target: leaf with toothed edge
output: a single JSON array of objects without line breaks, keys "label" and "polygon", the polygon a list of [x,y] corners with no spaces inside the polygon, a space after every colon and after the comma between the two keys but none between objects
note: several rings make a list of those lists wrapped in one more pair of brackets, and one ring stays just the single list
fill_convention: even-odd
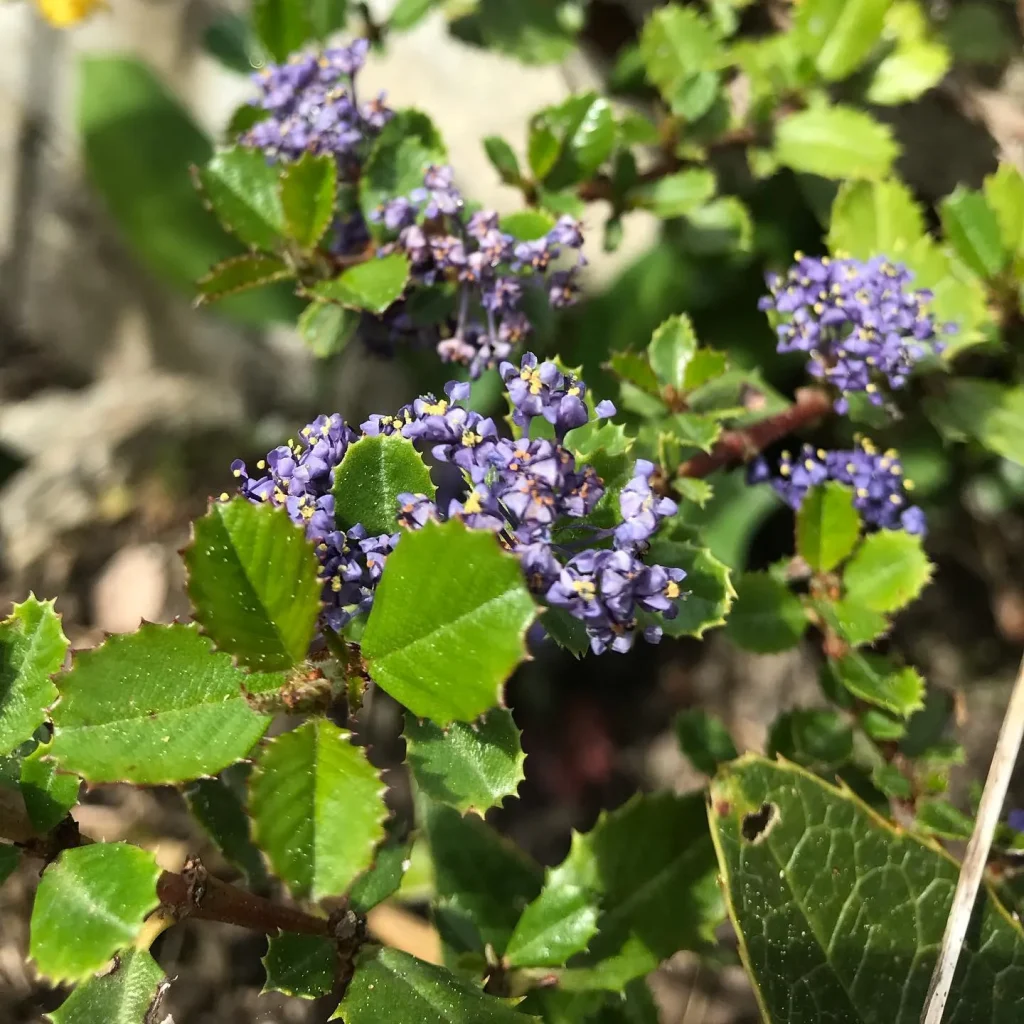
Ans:
[{"label": "leaf with toothed edge", "polygon": [[221,650],[234,655],[245,666],[262,671],[285,670],[305,658],[312,640],[321,606],[322,585],[315,551],[302,528],[293,523],[285,510],[265,503],[255,504],[241,497],[228,501],[213,501],[207,514],[193,523],[193,538],[184,555],[195,619]]},{"label": "leaf with toothed edge", "polygon": [[262,960],[267,976],[263,992],[278,991],[288,995],[306,999],[316,999],[331,992],[337,971],[337,946],[329,937],[315,935],[284,933],[269,937],[268,951]]},{"label": "leaf with toothed edge", "polygon": [[847,598],[865,608],[880,613],[890,613],[900,610],[916,598],[931,578],[933,568],[924,552],[921,537],[898,530],[882,530],[865,538],[845,568],[843,582]]},{"label": "leaf with toothed edge", "polygon": [[588,944],[596,933],[599,913],[598,900],[592,891],[573,884],[553,885],[549,883],[535,900],[526,907],[509,941],[505,956],[512,967],[556,967],[562,965],[571,957],[586,950]]},{"label": "leaf with toothed edge", "polygon": [[51,743],[38,744],[34,751],[22,760],[19,784],[27,812],[35,829],[40,832],[48,832],[63,820],[78,801],[81,780],[77,775],[59,773],[56,766],[49,758]]},{"label": "leaf with toothed edge", "polygon": [[278,189],[279,166],[268,163],[261,150],[237,146],[217,152],[207,165],[196,172],[203,191],[221,223],[245,244],[258,249],[273,250],[280,241],[284,226],[284,217]]},{"label": "leaf with toothed edge", "polygon": [[398,891],[411,865],[412,845],[410,841],[402,843],[386,843],[378,849],[372,866],[357,879],[348,892],[349,903],[356,912],[365,914]]},{"label": "leaf with toothed edge", "polygon": [[197,305],[215,301],[246,290],[261,287],[296,276],[294,270],[278,257],[259,253],[246,253],[220,262],[197,282],[198,295],[196,299]]},{"label": "leaf with toothed edge", "polygon": [[337,166],[332,157],[305,152],[298,160],[285,165],[280,181],[280,196],[286,233],[304,248],[311,249],[319,243],[330,225],[334,212],[337,187]]},{"label": "leaf with toothed edge", "polygon": [[100,968],[122,947],[133,942],[147,916],[159,903],[156,886],[160,870],[152,853],[125,843],[96,843],[91,845],[64,850],[43,872],[32,910],[29,952],[40,972],[55,983],[83,980]]},{"label": "leaf with toothed edge", "polygon": [[410,270],[408,259],[401,252],[388,255],[357,264],[344,271],[339,277],[316,284],[311,290],[312,296],[320,300],[338,303],[350,309],[365,310],[378,315],[382,314],[403,295]]},{"label": "leaf with toothed edge", "polygon": [[164,973],[148,951],[128,948],[119,952],[113,969],[103,975],[91,978],[78,985],[59,1008],[50,1012],[46,1017],[52,1024],[146,1024],[157,1019],[152,1015],[164,988]]},{"label": "leaf with toothed edge", "polygon": [[456,721],[444,730],[428,721],[420,721],[410,714],[406,716],[405,732],[408,762],[418,786],[431,799],[452,805],[462,812],[473,811],[482,814],[491,807],[500,806],[506,798],[517,794],[519,785],[525,778],[524,767],[525,757],[520,744],[520,734],[510,712],[503,708],[494,708],[479,721],[467,724]]},{"label": "leaf with toothed edge", "polygon": [[728,567],[712,555],[707,549],[685,542],[656,537],[652,540],[648,563],[684,569],[686,576],[680,584],[682,595],[677,604],[678,612],[675,618],[649,614],[644,619],[658,624],[667,635],[674,637],[691,636],[701,638],[708,630],[725,624],[736,595]]},{"label": "leaf with toothed edge", "polygon": [[313,719],[272,741],[260,753],[249,786],[254,841],[267,855],[274,871],[297,897],[317,899],[343,894],[353,881],[373,863],[375,846],[385,837],[384,822],[388,812],[383,802],[384,786],[362,749],[351,744],[350,734],[324,719]]},{"label": "leaf with toothed edge", "polygon": [[215,651],[195,625],[144,623],[136,633],[112,636],[97,648],[76,653],[72,668],[55,679],[60,698],[52,713],[54,736],[50,754],[62,770],[76,772],[90,782],[126,781],[146,785],[174,783],[216,773],[247,755],[269,726],[270,716],[258,714],[246,703],[242,688],[253,694],[282,688],[285,675],[248,673],[236,667],[228,654]]}]

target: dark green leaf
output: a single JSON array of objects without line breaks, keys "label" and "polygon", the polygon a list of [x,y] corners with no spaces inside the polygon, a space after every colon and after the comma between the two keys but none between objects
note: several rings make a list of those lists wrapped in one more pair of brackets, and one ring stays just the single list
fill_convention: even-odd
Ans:
[{"label": "dark green leaf", "polygon": [[304,248],[311,249],[318,245],[333,220],[337,187],[337,164],[333,158],[325,154],[317,155],[306,151],[299,160],[286,165],[280,178],[280,198],[283,215],[284,233]]},{"label": "dark green leaf", "polygon": [[815,107],[789,115],[780,121],[776,130],[775,153],[779,162],[797,171],[834,179],[861,178],[872,180],[884,178],[889,172],[899,150],[889,128],[876,121],[867,114],[851,107],[835,105]]},{"label": "dark green leaf", "polygon": [[920,831],[953,840],[968,840],[973,832],[975,823],[972,817],[965,814],[947,801],[933,798],[919,801],[916,808],[915,825]]},{"label": "dark green leaf", "polygon": [[216,265],[196,283],[198,291],[197,305],[218,300],[247,290],[261,287],[294,277],[294,270],[279,257],[259,253],[249,253],[229,258]]},{"label": "dark green leaf", "polygon": [[324,39],[328,35],[344,26],[348,0],[254,0],[252,14],[253,26],[263,45],[274,60],[282,64],[294,52],[301,49],[308,42]]},{"label": "dark green leaf", "polygon": [[882,530],[865,538],[861,545],[845,568],[843,580],[847,599],[867,609],[882,613],[895,612],[906,606],[918,596],[931,577],[932,566],[924,553],[920,536],[908,534],[903,531]]},{"label": "dark green leaf", "polygon": [[769,756],[781,755],[787,759],[812,769],[836,768],[849,759],[853,751],[853,735],[851,727],[835,711],[814,709],[797,709],[782,714],[773,723],[768,737],[767,751]]},{"label": "dark green leaf", "polygon": [[924,706],[924,681],[915,669],[908,667],[897,669],[883,656],[853,652],[831,662],[833,672],[848,690],[857,697],[905,718]]},{"label": "dark green leaf", "polygon": [[686,542],[669,540],[655,537],[651,546],[651,562],[658,564],[682,568],[687,575],[680,585],[684,595],[678,603],[678,615],[672,619],[658,617],[659,623],[668,635],[702,637],[707,630],[724,624],[736,595],[730,577],[729,569],[706,549]]},{"label": "dark green leaf", "polygon": [[335,501],[335,515],[338,528],[346,530],[361,523],[370,535],[390,534],[396,530],[399,508],[398,495],[405,492],[424,494],[432,498],[436,492],[429,471],[411,441],[398,434],[364,437],[349,446],[334,476],[333,493]]},{"label": "dark green leaf", "polygon": [[374,862],[368,871],[358,877],[349,890],[348,897],[350,905],[356,912],[365,914],[398,891],[408,870],[411,866],[411,847],[408,843],[388,843],[378,848]]},{"label": "dark green leaf", "polygon": [[500,229],[518,240],[529,241],[544,237],[555,226],[555,220],[550,214],[543,210],[529,209],[506,214],[500,218]]},{"label": "dark green leaf", "polygon": [[235,13],[223,13],[210,23],[203,34],[203,45],[206,52],[212,55],[225,67],[242,74],[251,74],[255,66],[251,54],[254,47],[247,21]]},{"label": "dark green leaf", "polygon": [[870,774],[871,783],[886,797],[898,800],[908,800],[912,798],[913,788],[909,780],[897,766],[879,760],[872,768]]},{"label": "dark green leaf", "polygon": [[348,268],[339,277],[315,285],[312,289],[313,295],[322,300],[339,303],[349,308],[381,314],[403,295],[409,276],[409,263],[407,257],[400,253],[393,253],[386,256],[372,259]]},{"label": "dark green leaf", "polygon": [[160,871],[152,854],[137,847],[122,843],[97,843],[66,850],[43,872],[32,910],[29,952],[40,972],[55,983],[83,980],[100,968],[121,948],[133,942],[147,914],[158,906],[156,884]]},{"label": "dark green leaf", "polygon": [[316,356],[323,358],[340,354],[355,335],[359,327],[360,317],[359,313],[329,302],[313,301],[308,305],[299,318],[298,327],[300,335]]},{"label": "dark green leaf", "polygon": [[61,822],[78,801],[81,780],[77,775],[59,773],[55,764],[47,759],[50,753],[50,743],[38,745],[35,750],[21,761],[20,788],[27,812],[34,828],[41,833],[48,832]]},{"label": "dark green leaf", "polygon": [[803,502],[796,516],[797,551],[814,571],[830,571],[851,554],[858,540],[860,531],[860,518],[853,504],[853,493],[851,488],[833,481],[812,489]]},{"label": "dark green leaf", "polygon": [[12,874],[19,864],[21,855],[21,849],[13,845],[0,844],[0,886]]},{"label": "dark green leaf", "polygon": [[666,456],[661,461],[670,468],[678,465],[696,450],[709,453],[723,430],[719,421],[710,416],[692,413],[676,413],[662,420],[657,426]]},{"label": "dark green leaf", "polygon": [[717,187],[714,174],[709,170],[698,168],[678,172],[633,189],[630,194],[630,200],[636,206],[647,209],[659,217],[665,219],[691,214],[714,196]]},{"label": "dark green leaf", "polygon": [[522,176],[517,157],[510,144],[500,136],[493,135],[483,138],[483,144],[487,157],[498,173],[501,179],[505,184],[516,185],[522,180]]},{"label": "dark green leaf", "polygon": [[292,522],[283,508],[253,503],[240,497],[229,501],[213,501],[207,514],[193,523],[193,539],[183,555],[189,576],[188,589],[196,620],[221,650],[234,654],[243,665],[262,671],[286,669],[307,657],[320,609],[322,584],[315,552],[303,529]]},{"label": "dark green leaf", "polygon": [[53,600],[41,602],[31,594],[25,602],[14,605],[11,615],[0,624],[0,754],[7,754],[32,737],[37,727],[45,720],[48,706],[56,699],[57,691],[49,677],[61,669],[68,647],[68,642],[62,631],[60,618],[55,611]]},{"label": "dark green leaf", "polygon": [[525,756],[520,745],[520,734],[510,712],[503,708],[493,708],[480,721],[469,724],[455,722],[446,729],[407,714],[405,730],[408,761],[418,788],[434,801],[450,804],[462,812],[473,811],[482,814],[491,807],[500,806],[507,797],[516,795],[520,783],[525,779],[524,768]]},{"label": "dark green leaf", "polygon": [[720,719],[698,707],[681,712],[676,718],[675,727],[681,750],[697,770],[709,776],[715,773],[719,765],[738,756],[734,743],[727,729]]},{"label": "dark green leaf", "polygon": [[945,234],[964,263],[982,278],[990,279],[998,275],[1005,266],[1008,254],[1003,246],[1000,227],[995,213],[982,193],[964,188],[960,186],[950,195],[944,198],[938,206]]},{"label": "dark green leaf", "polygon": [[575,45],[573,28],[559,16],[559,8],[545,0],[518,0],[514,5],[502,0],[480,0],[476,16],[481,36],[488,47],[513,56],[527,64],[547,64],[560,62],[571,53]]},{"label": "dark green leaf", "polygon": [[53,712],[54,738],[50,753],[62,769],[78,773],[91,782],[129,781],[145,785],[172,783],[215,773],[247,755],[269,726],[269,717],[255,713],[244,699],[243,686],[252,694],[282,687],[284,675],[247,673],[235,667],[229,654],[214,651],[195,626],[178,624],[166,626],[144,623],[136,633],[112,636],[99,647],[76,654],[72,669],[55,679],[61,697]]},{"label": "dark green leaf", "polygon": [[906,731],[906,725],[894,717],[882,711],[872,708],[867,708],[859,714],[859,722],[865,733],[877,743],[896,741],[901,739]]},{"label": "dark green leaf", "polygon": [[802,52],[813,59],[818,72],[826,81],[837,81],[847,77],[861,65],[880,41],[886,13],[891,0],[804,0],[796,10],[793,33],[796,42]]},{"label": "dark green leaf", "polygon": [[563,609],[549,607],[544,610],[542,624],[548,636],[563,648],[569,651],[578,659],[585,655],[590,648],[590,640],[584,623]]},{"label": "dark green leaf", "polygon": [[584,951],[597,930],[598,912],[597,900],[593,892],[578,886],[567,885],[546,885],[538,897],[526,907],[509,941],[505,956],[512,967],[556,967],[562,965],[571,957]]},{"label": "dark green leaf", "polygon": [[284,214],[278,188],[279,168],[269,163],[261,150],[236,146],[218,152],[198,173],[203,191],[223,225],[247,245],[262,249],[273,250],[281,240],[284,229]]},{"label": "dark green leaf", "polygon": [[279,991],[287,995],[310,999],[315,999],[330,993],[335,981],[337,958],[337,951],[334,941],[323,936],[283,933],[270,936],[267,954],[261,959],[267,974],[263,991]]},{"label": "dark green leaf", "polygon": [[724,196],[715,199],[688,212],[680,227],[680,244],[689,254],[702,256],[727,255],[750,252],[753,245],[754,227],[749,210],[736,196]]},{"label": "dark green leaf", "polygon": [[405,535],[387,561],[362,642],[362,651],[374,680],[414,714],[444,726],[453,720],[471,721],[500,702],[502,685],[526,653],[524,637],[537,609],[524,584],[517,557],[503,552],[492,533],[470,530],[455,520],[439,525],[428,522],[424,528]]},{"label": "dark green leaf", "polygon": [[1024,465],[1024,388],[1007,386],[994,381],[964,378],[947,381],[942,396],[925,399],[924,407],[928,416],[943,435],[952,440],[973,439],[989,450],[1019,465]]},{"label": "dark green leaf", "polygon": [[665,321],[656,329],[648,346],[647,353],[651,367],[661,384],[666,387],[671,387],[680,392],[684,391],[686,370],[697,350],[697,340],[690,318],[685,314],[678,314]]},{"label": "dark green leaf", "polygon": [[574,185],[590,176],[610,157],[615,143],[615,121],[608,101],[594,92],[589,92],[570,97],[558,106],[548,108],[534,117],[533,125],[544,125],[557,141],[557,156],[543,176],[547,188],[559,189]]},{"label": "dark green leaf", "polygon": [[528,162],[532,172],[537,180],[543,180],[555,165],[561,148],[559,140],[543,115],[537,115],[530,122],[527,150]]},{"label": "dark green leaf", "polygon": [[89,979],[78,985],[60,1007],[47,1015],[47,1019],[54,1024],[146,1024],[157,1019],[151,1015],[159,1002],[164,973],[146,950],[126,949],[118,953],[114,968],[101,976]]},{"label": "dark green leaf", "polygon": [[383,839],[387,811],[383,801],[384,786],[362,749],[350,743],[350,735],[325,719],[312,719],[269,743],[260,753],[250,784],[250,805],[255,843],[266,853],[275,873],[282,878],[297,897],[317,899],[342,895],[355,878],[372,864],[375,846]]},{"label": "dark green leaf", "polygon": [[661,386],[651,367],[648,357],[643,353],[626,351],[611,353],[609,365],[613,372],[622,379],[628,381],[647,393],[653,395],[660,395]]},{"label": "dark green leaf", "polygon": [[807,628],[807,616],[801,601],[784,583],[765,573],[747,573],[738,577],[736,584],[737,597],[726,623],[725,631],[739,646],[757,653],[774,653],[789,649],[797,644]]}]

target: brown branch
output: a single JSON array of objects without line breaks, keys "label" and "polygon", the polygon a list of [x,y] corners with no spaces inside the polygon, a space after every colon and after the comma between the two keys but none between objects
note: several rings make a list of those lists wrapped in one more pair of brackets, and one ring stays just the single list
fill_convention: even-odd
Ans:
[{"label": "brown branch", "polygon": [[833,400],[824,390],[817,388],[803,388],[796,391],[795,404],[786,410],[743,429],[724,432],[710,453],[697,455],[682,464],[677,471],[678,476],[694,478],[705,477],[718,469],[748,460],[774,442],[801,428],[811,425],[832,411]]}]

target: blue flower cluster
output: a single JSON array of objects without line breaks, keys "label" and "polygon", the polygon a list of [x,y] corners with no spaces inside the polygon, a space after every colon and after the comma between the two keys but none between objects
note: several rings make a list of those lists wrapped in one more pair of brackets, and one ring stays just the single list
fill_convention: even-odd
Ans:
[{"label": "blue flower cluster", "polygon": [[[578,295],[577,274],[586,261],[582,253],[583,236],[578,221],[564,215],[546,235],[533,241],[518,241],[500,229],[497,212],[482,210],[467,216],[464,199],[454,184],[450,166],[433,166],[426,171],[423,188],[385,203],[373,216],[398,238],[384,248],[382,252],[401,251],[409,257],[413,281],[426,285],[452,283],[456,291],[455,312],[449,335],[436,343],[443,361],[465,364],[473,378],[507,358],[515,347],[527,337],[533,327],[521,307],[525,283],[543,283],[551,306],[558,308],[574,304]],[[577,251],[576,264],[567,269],[552,269],[563,248]]]},{"label": "blue flower cluster", "polygon": [[779,352],[803,351],[809,354],[808,373],[836,387],[840,396],[834,406],[839,413],[847,412],[851,393],[865,393],[873,404],[881,405],[884,399],[880,384],[895,390],[904,387],[913,365],[930,351],[941,352],[943,345],[937,340],[934,320],[926,309],[932,293],[924,289],[911,289],[912,273],[905,267],[877,256],[866,262],[850,258],[808,257],[797,252],[797,262],[784,276],[768,274],[769,295],[760,299],[759,308],[780,314],[776,329]]},{"label": "blue flower cluster", "polygon": [[861,438],[854,449],[827,451],[804,445],[795,459],[789,452],[783,452],[775,475],[764,457],[759,457],[749,467],[747,480],[751,483],[768,482],[790,507],[798,510],[810,488],[832,480],[851,486],[854,493],[854,504],[865,524],[886,529],[902,529],[909,533],[924,535],[926,528],[925,516],[920,508],[909,503],[909,494],[913,489],[913,483],[904,477],[902,465],[895,450],[880,452],[869,440]]},{"label": "blue flower cluster", "polygon": [[[514,409],[513,417],[527,435],[516,440],[501,436],[493,419],[465,408],[469,384],[449,382],[442,400],[426,394],[392,416],[373,415],[361,425],[362,436],[397,433],[429,449],[436,460],[460,469],[464,485],[443,511],[422,493],[399,495],[399,521],[407,530],[421,527],[430,519],[460,518],[471,528],[493,530],[503,545],[519,557],[527,584],[536,596],[584,622],[593,652],[630,650],[638,630],[637,611],[660,613],[668,619],[676,615],[683,570],[643,563],[647,543],[663,519],[676,513],[676,503],[655,493],[651,487],[652,463],[638,460],[634,477],[620,492],[621,523],[615,529],[589,531],[595,547],[579,551],[580,541],[563,542],[565,525],[590,515],[605,494],[605,485],[591,465],[579,465],[563,443],[566,432],[589,421],[585,384],[528,352],[518,367],[506,363],[500,368]],[[323,625],[336,631],[369,608],[387,556],[402,534],[368,536],[360,526],[341,533],[334,524],[333,471],[358,435],[338,416],[321,416],[301,430],[298,440],[277,448],[256,466],[263,475],[251,477],[243,461],[231,465],[244,497],[284,508],[315,542],[324,583]],[[529,424],[539,416],[554,426],[554,439],[529,438]],[[647,641],[657,642],[663,633],[658,626],[642,630]],[[614,414],[613,404],[602,401],[595,410],[598,417]]]},{"label": "blue flower cluster", "polygon": [[356,91],[356,75],[364,64],[369,45],[366,39],[357,39],[348,46],[325,49],[322,53],[302,52],[294,54],[283,64],[269,64],[253,76],[261,94],[252,104],[267,112],[267,116],[252,126],[240,139],[242,143],[262,150],[273,159],[295,160],[306,152],[329,154],[337,160],[341,176],[346,179],[358,172],[359,162],[364,153],[366,140],[372,138],[392,116],[382,96],[360,103]]}]

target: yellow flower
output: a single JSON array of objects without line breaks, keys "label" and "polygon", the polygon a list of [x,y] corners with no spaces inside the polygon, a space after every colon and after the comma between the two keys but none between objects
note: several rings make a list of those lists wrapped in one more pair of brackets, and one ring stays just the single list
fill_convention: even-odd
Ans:
[{"label": "yellow flower", "polygon": [[41,13],[52,25],[62,28],[70,26],[84,19],[96,9],[106,5],[105,0],[35,0]]}]

